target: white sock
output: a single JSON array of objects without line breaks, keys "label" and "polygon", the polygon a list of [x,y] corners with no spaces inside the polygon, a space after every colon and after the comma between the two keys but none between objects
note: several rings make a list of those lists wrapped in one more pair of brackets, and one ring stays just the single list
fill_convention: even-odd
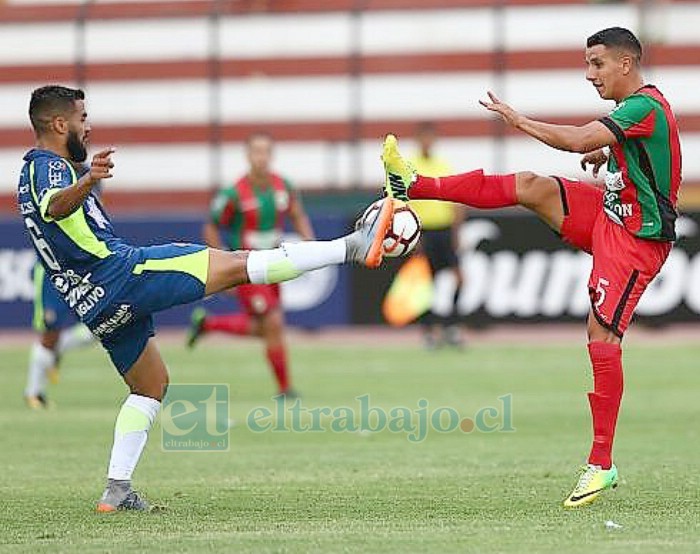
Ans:
[{"label": "white sock", "polygon": [[95,340],[93,335],[85,325],[79,323],[61,331],[57,346],[57,351],[60,355],[66,352],[66,351],[85,346],[91,343]]},{"label": "white sock", "polygon": [[56,357],[55,353],[38,342],[34,342],[31,349],[27,377],[27,382],[24,394],[28,397],[31,396],[36,396],[45,392],[46,384],[46,377],[48,370],[56,363]]},{"label": "white sock", "polygon": [[124,402],[116,420],[113,446],[109,463],[108,478],[118,480],[130,480],[133,472],[139,460],[147,440],[148,433],[161,406],[161,402],[151,398],[134,394],[130,394]]},{"label": "white sock", "polygon": [[257,284],[267,284],[276,283],[293,279],[305,272],[321,268],[326,266],[344,263],[346,258],[346,242],[344,238],[327,241],[309,241],[294,243],[283,243],[280,248],[248,252],[247,271],[250,282]]}]

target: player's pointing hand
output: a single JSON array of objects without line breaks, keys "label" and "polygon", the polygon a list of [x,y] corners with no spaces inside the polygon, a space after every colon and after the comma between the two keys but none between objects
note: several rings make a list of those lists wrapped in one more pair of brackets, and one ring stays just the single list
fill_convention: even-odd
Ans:
[{"label": "player's pointing hand", "polygon": [[107,179],[113,177],[111,171],[114,166],[114,164],[111,159],[111,155],[116,151],[113,147],[109,147],[100,151],[93,156],[90,168],[90,177],[93,182],[96,182],[102,179]]},{"label": "player's pointing hand", "polygon": [[505,122],[514,127],[518,128],[518,122],[521,116],[518,112],[517,112],[507,104],[498,99],[494,93],[490,91],[487,92],[490,101],[479,100],[480,104],[490,111],[498,113],[502,117]]},{"label": "player's pointing hand", "polygon": [[580,162],[581,168],[585,171],[588,165],[593,165],[592,172],[594,178],[598,176],[600,168],[608,161],[608,156],[604,150],[600,149],[589,153],[585,154],[582,158]]}]

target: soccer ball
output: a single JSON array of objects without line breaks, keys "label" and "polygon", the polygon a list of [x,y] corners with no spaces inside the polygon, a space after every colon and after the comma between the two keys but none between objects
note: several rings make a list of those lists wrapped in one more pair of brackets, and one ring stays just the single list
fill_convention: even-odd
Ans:
[{"label": "soccer ball", "polygon": [[[404,204],[395,208],[393,219],[392,223],[387,232],[383,243],[384,253],[385,257],[399,257],[407,254],[414,249],[420,237],[421,229],[420,221],[416,213],[407,205]],[[380,199],[371,204],[365,211],[360,220],[363,223],[371,223],[378,215],[385,199]]]}]

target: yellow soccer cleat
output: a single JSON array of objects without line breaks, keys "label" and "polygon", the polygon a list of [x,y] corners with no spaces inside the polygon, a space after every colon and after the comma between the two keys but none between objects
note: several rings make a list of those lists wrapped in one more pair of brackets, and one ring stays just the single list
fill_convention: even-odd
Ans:
[{"label": "yellow soccer cleat", "polygon": [[592,502],[605,490],[618,487],[618,471],[614,464],[607,470],[601,468],[600,466],[589,464],[582,468],[582,472],[576,486],[571,494],[564,502],[564,507],[576,507],[585,505]]},{"label": "yellow soccer cleat", "polygon": [[412,164],[403,158],[398,149],[398,142],[395,135],[389,134],[384,138],[382,160],[384,165],[385,175],[385,190],[388,197],[404,202],[408,202],[408,190],[417,178],[417,174]]},{"label": "yellow soccer cleat", "polygon": [[25,402],[28,408],[34,410],[38,410],[49,409],[53,407],[53,403],[47,399],[43,393],[39,393],[41,394],[25,396]]}]

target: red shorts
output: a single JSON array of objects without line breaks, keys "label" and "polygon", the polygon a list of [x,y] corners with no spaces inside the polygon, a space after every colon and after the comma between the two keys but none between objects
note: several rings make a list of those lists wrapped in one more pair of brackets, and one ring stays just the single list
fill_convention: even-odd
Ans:
[{"label": "red shorts", "polygon": [[672,243],[637,238],[623,227],[610,219],[603,210],[603,191],[590,184],[558,178],[565,216],[561,231],[562,238],[571,245],[592,254],[593,266],[588,283],[593,313],[599,323],[621,338],[629,325],[633,313],[643,292],[661,269],[672,248]]},{"label": "red shorts", "polygon": [[280,288],[279,284],[246,284],[238,286],[234,289],[243,309],[247,314],[255,316],[265,315],[274,309],[279,308],[281,303]]}]

